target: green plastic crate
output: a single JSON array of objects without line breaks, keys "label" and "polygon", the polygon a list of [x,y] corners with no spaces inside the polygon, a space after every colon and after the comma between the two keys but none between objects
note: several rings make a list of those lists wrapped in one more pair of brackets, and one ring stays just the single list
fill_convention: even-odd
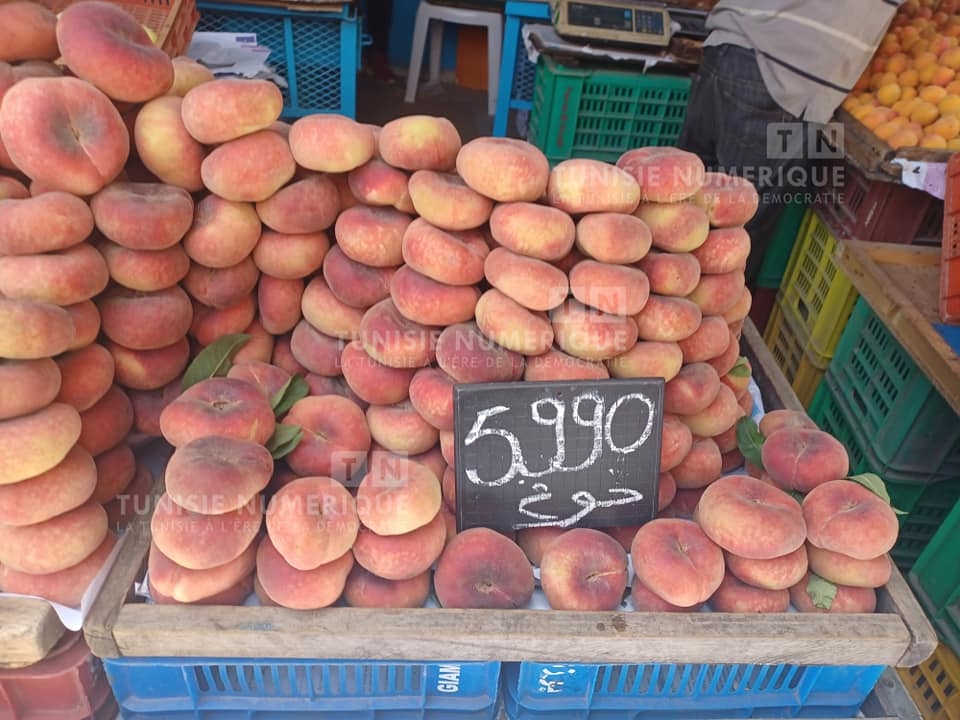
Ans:
[{"label": "green plastic crate", "polygon": [[783,279],[795,242],[802,236],[810,221],[812,210],[808,210],[804,203],[794,201],[787,204],[783,209],[772,238],[767,247],[757,278],[756,286],[767,288],[779,288]]},{"label": "green plastic crate", "polygon": [[846,447],[850,461],[850,474],[872,472],[882,476],[893,507],[907,514],[899,515],[900,527],[897,541],[890,554],[897,567],[905,574],[913,566],[960,497],[960,477],[939,482],[922,484],[910,477],[894,476],[880,472],[879,463],[862,441],[855,428],[855,419],[844,405],[828,377],[818,388],[808,414],[820,428],[834,436]]},{"label": "green plastic crate", "polygon": [[822,430],[828,433],[842,443],[847,450],[849,460],[850,474],[856,474],[872,471],[868,468],[866,456],[847,413],[827,383],[822,381],[816,391],[808,409],[809,416],[818,426]]},{"label": "green plastic crate", "polygon": [[676,145],[684,121],[691,82],[690,77],[646,74],[620,70],[581,68],[564,66],[541,54],[537,65],[528,140],[544,152],[551,164],[572,158],[589,158],[614,163],[624,152],[639,147]]},{"label": "green plastic crate", "polygon": [[857,429],[863,443],[878,460],[878,475],[895,474],[909,482],[908,477],[922,483],[960,477],[960,418],[932,385],[930,381],[864,300],[859,299],[849,319],[826,375],[852,417],[857,418]]},{"label": "green plastic crate", "polygon": [[899,569],[905,573],[914,567],[919,558],[945,521],[952,509],[960,499],[960,477],[926,486],[908,485],[887,482],[886,486],[893,506],[909,514],[901,516],[901,526],[896,544],[890,554]]},{"label": "green plastic crate", "polygon": [[913,566],[908,575],[908,582],[944,641],[956,652],[960,653],[960,553],[957,539],[960,535],[960,503],[956,503]]}]

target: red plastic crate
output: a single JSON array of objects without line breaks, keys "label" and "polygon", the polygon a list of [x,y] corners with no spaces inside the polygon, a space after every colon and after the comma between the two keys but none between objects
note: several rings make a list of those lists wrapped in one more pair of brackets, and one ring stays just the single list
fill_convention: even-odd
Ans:
[{"label": "red plastic crate", "polygon": [[942,232],[942,261],[940,275],[940,298],[939,311],[940,319],[946,323],[960,323],[960,154],[952,154],[947,165],[947,175]]},{"label": "red plastic crate", "polygon": [[842,178],[843,184],[819,195],[818,210],[838,238],[887,243],[939,245],[943,223],[943,203],[928,193],[896,183],[870,179],[848,162],[844,162]]},{"label": "red plastic crate", "polygon": [[752,296],[751,307],[749,312],[749,316],[760,333],[763,334],[767,325],[775,304],[778,290],[777,288],[758,287],[751,290]]},{"label": "red plastic crate", "polygon": [[0,670],[0,720],[114,720],[118,709],[101,662],[90,651],[80,632],[66,633],[44,660],[29,666],[13,670]]}]

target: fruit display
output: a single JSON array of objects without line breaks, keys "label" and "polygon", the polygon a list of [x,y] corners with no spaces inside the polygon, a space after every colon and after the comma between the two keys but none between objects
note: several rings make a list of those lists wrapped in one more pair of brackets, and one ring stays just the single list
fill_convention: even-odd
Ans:
[{"label": "fruit display", "polygon": [[[751,241],[743,227],[758,208],[758,192],[745,180],[706,171],[698,156],[673,148],[633,148],[613,164],[577,158],[551,167],[540,149],[520,140],[482,137],[463,143],[453,123],[436,116],[406,116],[375,128],[335,114],[281,122],[281,93],[266,80],[217,79],[192,60],[164,56],[122,10],[100,0],[82,0],[54,18],[33,7],[28,25],[37,38],[0,66],[0,168],[0,381],[21,391],[0,395],[0,589],[75,601],[123,527],[116,503],[149,493],[150,478],[130,445],[133,437],[161,437],[173,450],[164,469],[165,491],[152,508],[149,591],[156,603],[241,604],[256,596],[262,604],[309,610],[341,603],[364,607],[420,607],[433,595],[442,607],[511,608],[527,606],[538,586],[553,609],[605,610],[619,607],[628,587],[636,610],[752,612],[870,610],[898,525],[889,503],[852,479],[843,447],[800,415],[769,413],[751,435],[744,419],[753,409],[749,362],[740,355],[740,333],[752,300],[743,275]],[[484,527],[457,532],[453,387],[460,383],[658,377],[665,379],[658,518],[641,526],[603,530],[539,528],[509,536]],[[0,28],[19,20],[23,2],[0,5]]]},{"label": "fruit display", "polygon": [[912,147],[952,151],[960,149],[960,14],[960,6],[953,0],[908,0],[901,5],[870,63],[843,104],[845,109],[893,149]]}]

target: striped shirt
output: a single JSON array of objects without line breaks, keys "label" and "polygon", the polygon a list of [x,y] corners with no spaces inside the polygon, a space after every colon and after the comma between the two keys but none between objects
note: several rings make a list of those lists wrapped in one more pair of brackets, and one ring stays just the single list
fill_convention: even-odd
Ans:
[{"label": "striped shirt", "polygon": [[760,71],[770,96],[784,109],[796,117],[815,122],[828,122],[867,66],[881,41],[902,0],[720,0],[707,19],[707,28],[711,31],[705,45],[733,44],[755,50]]}]

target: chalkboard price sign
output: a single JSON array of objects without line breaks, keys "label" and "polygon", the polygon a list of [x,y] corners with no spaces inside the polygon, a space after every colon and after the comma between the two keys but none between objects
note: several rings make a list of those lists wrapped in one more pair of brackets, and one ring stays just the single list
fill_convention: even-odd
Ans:
[{"label": "chalkboard price sign", "polygon": [[655,517],[657,500],[662,429],[663,378],[562,382],[526,382],[455,385],[454,392],[455,446],[457,481],[457,530],[480,526],[503,530],[546,526],[598,528],[641,524]]}]

